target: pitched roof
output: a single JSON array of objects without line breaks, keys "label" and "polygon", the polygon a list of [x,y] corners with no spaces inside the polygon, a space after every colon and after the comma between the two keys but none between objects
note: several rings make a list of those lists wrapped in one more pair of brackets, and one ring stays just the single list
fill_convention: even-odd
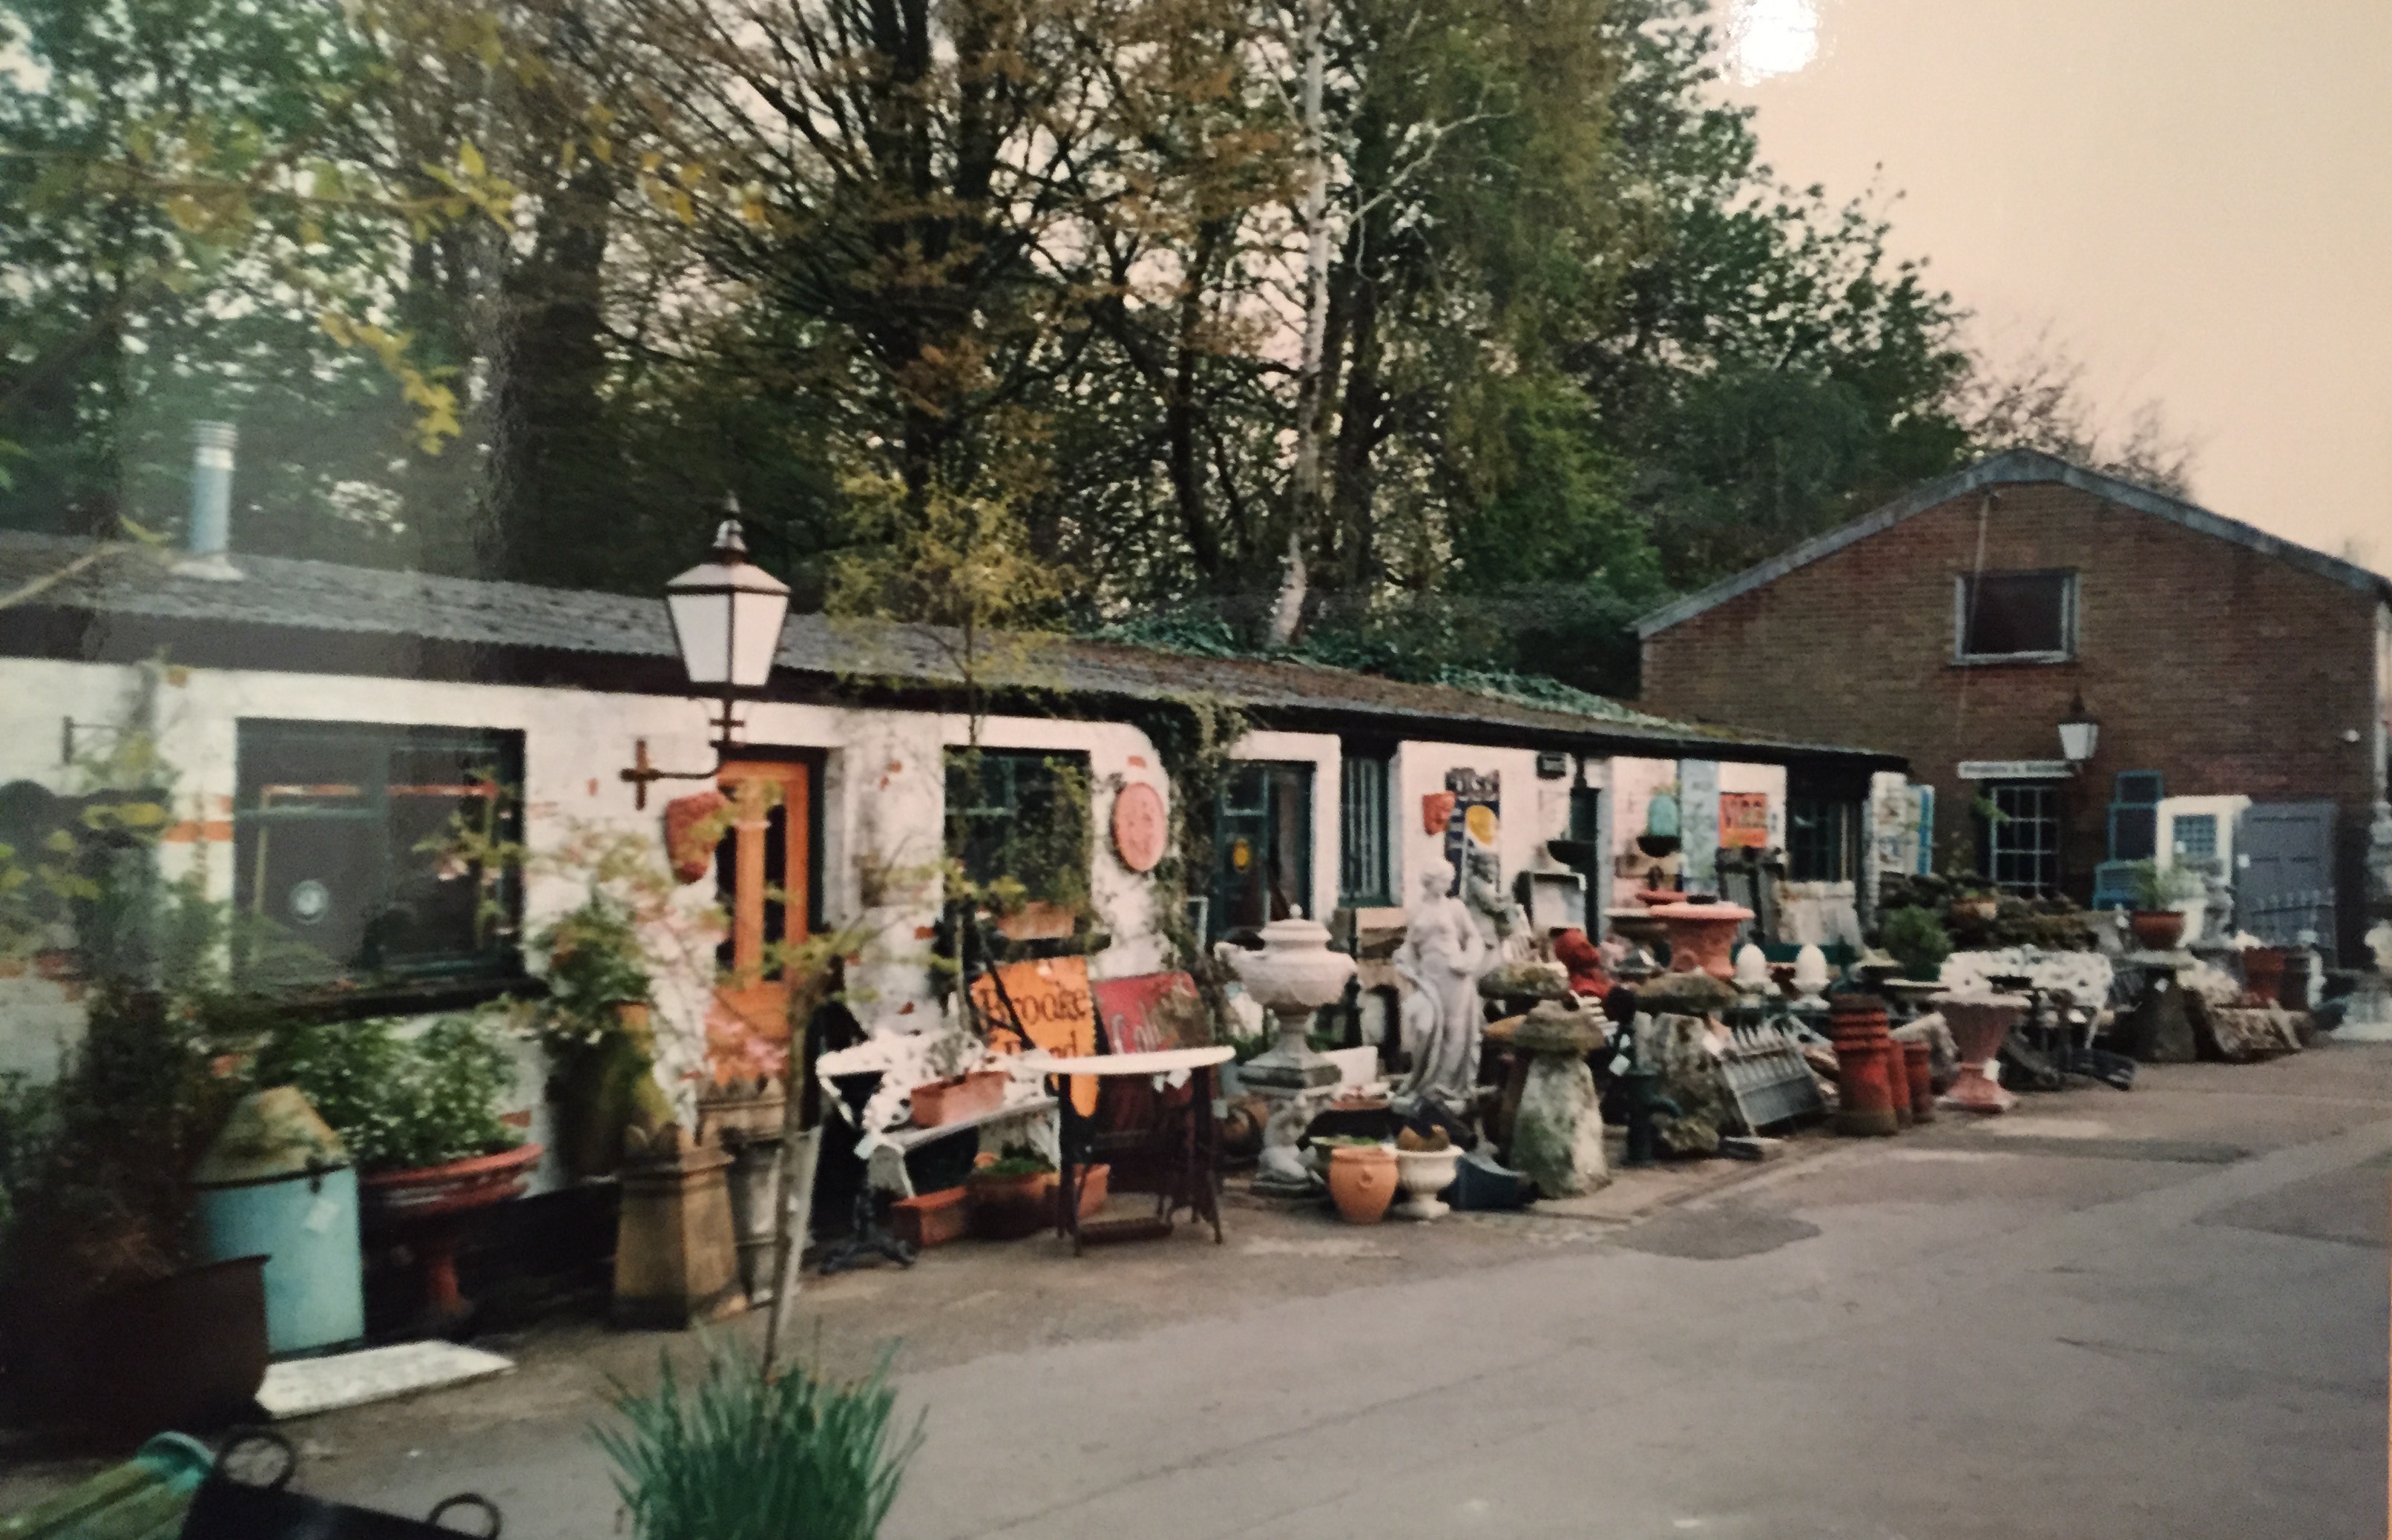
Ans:
[{"label": "pitched roof", "polygon": [[[234,557],[240,582],[186,576],[136,550],[83,569],[40,592],[15,613],[131,618],[167,628],[232,628],[274,634],[444,644],[476,657],[486,651],[656,663],[677,659],[672,633],[662,600],[245,554]],[[1272,722],[1296,721],[1415,736],[1462,732],[1532,744],[1606,745],[1610,752],[1774,761],[1828,757],[1897,766],[1893,756],[1670,721],[1606,700],[1580,711],[1283,660],[1193,656],[1119,643],[1060,637],[1007,636],[989,644],[976,671],[983,687],[1011,694],[1160,702],[1211,697]],[[789,682],[931,693],[954,691],[967,682],[955,633],[934,627],[843,620],[804,613],[790,616],[775,663]],[[0,530],[0,596],[55,574],[98,549],[89,542]],[[404,673],[413,654],[364,648],[377,662],[339,671]]]},{"label": "pitched roof", "polygon": [[1944,478],[1923,485],[1885,506],[1734,576],[1651,611],[1634,623],[1644,640],[1957,497],[1996,485],[2041,483],[2064,485],[2114,503],[2243,547],[2392,602],[2392,578],[2282,538],[2181,499],[2030,449],[2014,449],[1994,455]]}]

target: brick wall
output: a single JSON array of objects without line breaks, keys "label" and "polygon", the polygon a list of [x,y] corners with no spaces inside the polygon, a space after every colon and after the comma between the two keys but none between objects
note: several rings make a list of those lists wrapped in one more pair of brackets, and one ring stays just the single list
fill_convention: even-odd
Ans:
[{"label": "brick wall", "polygon": [[[2105,841],[2103,818],[2115,771],[2161,770],[2170,795],[2247,795],[2261,802],[2329,797],[2343,806],[2346,898],[2350,894],[2374,788],[2375,598],[2239,545],[2055,483],[2000,485],[1981,520],[1982,495],[1971,491],[1658,633],[1644,642],[1643,705],[1662,715],[1891,751],[1908,757],[1913,779],[1937,786],[1939,865],[1955,840],[1970,865],[1975,861],[1970,788],[1956,775],[1960,760],[2060,758],[2056,729],[2077,693],[2101,727],[2098,753],[2067,798],[2069,886],[2083,899]],[[1983,570],[2074,569],[2078,574],[2078,655],[2069,663],[1960,666],[1953,664],[1954,577],[1975,568],[1982,539]]]}]

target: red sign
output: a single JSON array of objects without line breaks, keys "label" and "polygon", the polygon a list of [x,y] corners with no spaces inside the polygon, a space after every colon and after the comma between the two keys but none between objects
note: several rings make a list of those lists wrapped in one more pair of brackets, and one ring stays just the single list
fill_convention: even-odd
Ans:
[{"label": "red sign", "polygon": [[1719,798],[1719,847],[1724,848],[1765,848],[1768,845],[1768,796],[1762,793],[1721,793]]}]

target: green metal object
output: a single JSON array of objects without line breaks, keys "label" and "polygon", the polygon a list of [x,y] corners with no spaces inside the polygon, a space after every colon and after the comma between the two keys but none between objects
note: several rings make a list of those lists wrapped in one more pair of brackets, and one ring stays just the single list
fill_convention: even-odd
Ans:
[{"label": "green metal object", "polygon": [[21,1513],[0,1520],[0,1540],[173,1540],[180,1533],[191,1498],[214,1464],[214,1455],[195,1440],[178,1433],[162,1433],[149,1440],[135,1457]]}]

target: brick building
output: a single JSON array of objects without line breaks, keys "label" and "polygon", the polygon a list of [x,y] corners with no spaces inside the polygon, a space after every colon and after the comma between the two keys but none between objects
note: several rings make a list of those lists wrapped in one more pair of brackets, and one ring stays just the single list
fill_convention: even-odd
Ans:
[{"label": "brick building", "polygon": [[[2349,957],[2363,925],[2364,856],[2372,809],[2385,796],[2387,718],[2392,716],[2392,580],[2177,499],[2027,450],[1997,455],[1641,619],[1644,705],[1677,718],[1868,746],[1907,757],[1913,780],[1930,786],[1934,861],[1982,870],[2014,891],[2063,891],[2084,902],[2115,883],[2121,860],[2210,860],[2236,884],[2237,925],[2267,934],[2313,928]],[[2078,713],[2100,726],[2090,759],[2072,763],[2057,729]]]}]

